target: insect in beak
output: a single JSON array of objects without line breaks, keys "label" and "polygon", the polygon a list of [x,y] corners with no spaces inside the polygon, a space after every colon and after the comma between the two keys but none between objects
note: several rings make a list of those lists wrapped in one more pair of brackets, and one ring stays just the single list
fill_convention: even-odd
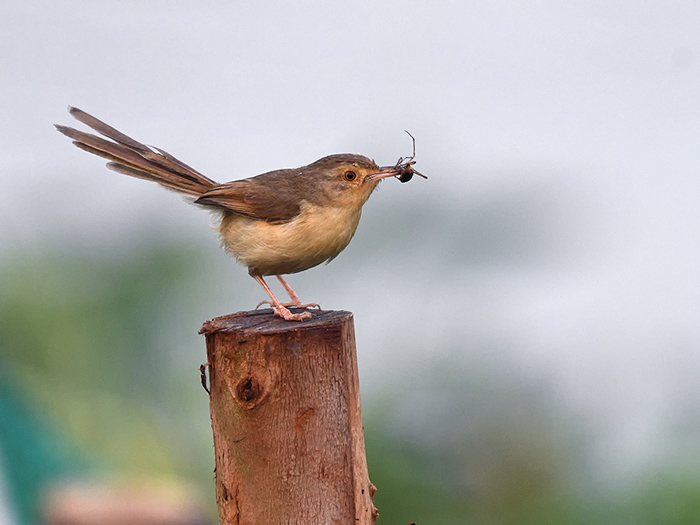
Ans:
[{"label": "insect in beak", "polygon": [[415,156],[415,138],[406,130],[404,131],[412,138],[413,146],[413,151],[411,156],[406,158],[400,157],[394,166],[383,167],[377,172],[369,175],[366,180],[370,182],[379,180],[391,176],[395,176],[403,183],[410,181],[415,174],[427,180],[427,177],[413,168],[413,165],[417,162],[414,160]]}]

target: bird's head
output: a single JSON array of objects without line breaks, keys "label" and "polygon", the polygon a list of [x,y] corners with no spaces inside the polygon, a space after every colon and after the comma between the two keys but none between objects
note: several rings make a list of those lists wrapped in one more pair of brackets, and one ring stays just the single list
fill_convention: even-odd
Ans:
[{"label": "bird's head", "polygon": [[367,200],[382,178],[399,175],[400,171],[397,166],[380,167],[372,160],[359,154],[334,154],[320,159],[309,165],[304,170],[318,178],[319,182],[319,187],[328,203],[340,207],[351,207],[360,208]]}]

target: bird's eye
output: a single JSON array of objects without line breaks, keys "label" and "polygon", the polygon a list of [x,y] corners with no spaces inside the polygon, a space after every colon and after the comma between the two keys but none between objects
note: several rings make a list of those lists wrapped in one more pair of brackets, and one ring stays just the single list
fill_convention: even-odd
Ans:
[{"label": "bird's eye", "polygon": [[357,174],[353,171],[347,171],[346,173],[345,171],[344,178],[348,181],[352,181],[356,179],[357,178]]}]

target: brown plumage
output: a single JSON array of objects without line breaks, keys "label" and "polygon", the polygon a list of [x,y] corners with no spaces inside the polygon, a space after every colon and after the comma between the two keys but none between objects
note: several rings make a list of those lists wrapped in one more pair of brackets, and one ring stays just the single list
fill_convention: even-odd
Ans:
[{"label": "brown plumage", "polygon": [[[100,134],[102,137],[57,124],[57,130],[72,139],[75,146],[111,161],[106,165],[115,171],[135,177],[153,181],[168,189],[184,194],[200,205],[222,211],[222,218],[219,230],[224,248],[249,269],[250,275],[257,280],[270,296],[270,304],[277,315],[289,320],[300,320],[310,317],[310,312],[291,313],[286,306],[304,308],[315,305],[304,305],[280,275],[302,271],[334,258],[347,246],[355,232],[363,205],[382,178],[399,175],[407,168],[401,164],[380,168],[372,159],[356,154],[330,155],[301,168],[276,170],[253,177],[220,184],[210,179],[161,149],[147,146],[129,137],[78,108],[69,107],[70,114]],[[292,302],[280,303],[264,281],[265,275],[276,275],[289,294]]]}]

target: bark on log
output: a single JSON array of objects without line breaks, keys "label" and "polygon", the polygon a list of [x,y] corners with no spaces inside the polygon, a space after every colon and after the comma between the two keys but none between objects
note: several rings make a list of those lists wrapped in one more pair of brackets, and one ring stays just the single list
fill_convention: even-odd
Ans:
[{"label": "bark on log", "polygon": [[216,496],[222,525],[331,524],[373,525],[378,515],[373,503],[374,488],[368,478],[361,412],[353,320],[351,313],[342,311],[315,312],[311,319],[300,322],[288,322],[272,316],[269,310],[233,314],[204,323],[201,332],[206,335],[210,390],[210,407],[215,450]]}]

